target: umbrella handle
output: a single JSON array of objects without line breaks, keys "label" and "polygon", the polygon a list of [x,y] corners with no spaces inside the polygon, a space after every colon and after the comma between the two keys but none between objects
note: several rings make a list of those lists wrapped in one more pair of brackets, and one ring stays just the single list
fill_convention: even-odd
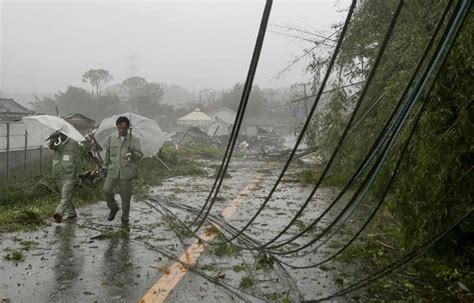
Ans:
[{"label": "umbrella handle", "polygon": [[132,125],[131,121],[132,117],[130,115],[130,130],[129,134],[130,138],[129,136],[128,147],[128,152],[131,152],[130,148],[132,137]]}]

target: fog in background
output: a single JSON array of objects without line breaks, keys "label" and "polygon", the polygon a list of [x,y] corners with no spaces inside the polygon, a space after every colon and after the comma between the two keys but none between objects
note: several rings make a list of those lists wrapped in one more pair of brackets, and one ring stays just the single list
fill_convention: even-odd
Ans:
[{"label": "fog in background", "polygon": [[[53,1],[1,1],[1,42],[0,90],[3,97],[13,97],[26,106],[34,94],[47,94],[65,90],[69,84],[90,89],[87,84],[81,82],[83,72],[92,68],[104,68],[114,76],[112,83],[118,83],[131,76],[141,76],[151,81],[180,85],[191,92],[206,88],[218,90],[230,89],[235,83],[244,81],[253,49],[265,1],[220,1]],[[283,68],[303,53],[303,49],[311,47],[311,43],[273,32],[282,30],[277,26],[290,26],[313,31],[331,32],[330,25],[343,20],[348,1],[332,0],[298,1],[281,1],[275,0],[257,74],[254,83],[263,88],[279,88],[307,80],[309,76],[303,71],[309,59],[303,60],[277,80],[272,78]]]}]

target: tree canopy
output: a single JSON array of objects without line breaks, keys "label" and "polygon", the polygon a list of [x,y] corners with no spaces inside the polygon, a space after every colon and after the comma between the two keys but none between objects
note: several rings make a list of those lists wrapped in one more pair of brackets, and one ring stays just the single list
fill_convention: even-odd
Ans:
[{"label": "tree canopy", "polygon": [[83,74],[82,78],[82,82],[88,83],[92,86],[94,90],[93,93],[96,97],[100,96],[102,91],[105,86],[113,80],[113,76],[110,73],[110,72],[104,69],[90,69]]}]

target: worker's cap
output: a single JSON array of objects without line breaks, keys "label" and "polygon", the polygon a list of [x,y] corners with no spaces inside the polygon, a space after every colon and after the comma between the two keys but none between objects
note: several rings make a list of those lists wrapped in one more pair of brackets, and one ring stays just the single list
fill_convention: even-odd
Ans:
[{"label": "worker's cap", "polygon": [[44,141],[53,140],[54,140],[58,138],[60,134],[60,132],[59,131],[55,131]]}]

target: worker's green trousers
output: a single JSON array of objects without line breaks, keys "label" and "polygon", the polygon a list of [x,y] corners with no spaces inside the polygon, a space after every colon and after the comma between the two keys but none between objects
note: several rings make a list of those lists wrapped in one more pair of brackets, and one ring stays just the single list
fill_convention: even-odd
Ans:
[{"label": "worker's green trousers", "polygon": [[61,196],[61,200],[59,204],[56,209],[56,213],[58,213],[62,216],[72,216],[72,217],[76,216],[76,212],[74,206],[72,202],[72,196],[76,183],[76,179],[58,179],[58,186]]},{"label": "worker's green trousers", "polygon": [[118,210],[118,205],[115,199],[115,189],[119,193],[122,203],[122,221],[128,221],[129,219],[130,203],[132,195],[133,187],[133,180],[128,180],[113,178],[107,176],[105,180],[103,188],[105,199],[110,210]]}]

